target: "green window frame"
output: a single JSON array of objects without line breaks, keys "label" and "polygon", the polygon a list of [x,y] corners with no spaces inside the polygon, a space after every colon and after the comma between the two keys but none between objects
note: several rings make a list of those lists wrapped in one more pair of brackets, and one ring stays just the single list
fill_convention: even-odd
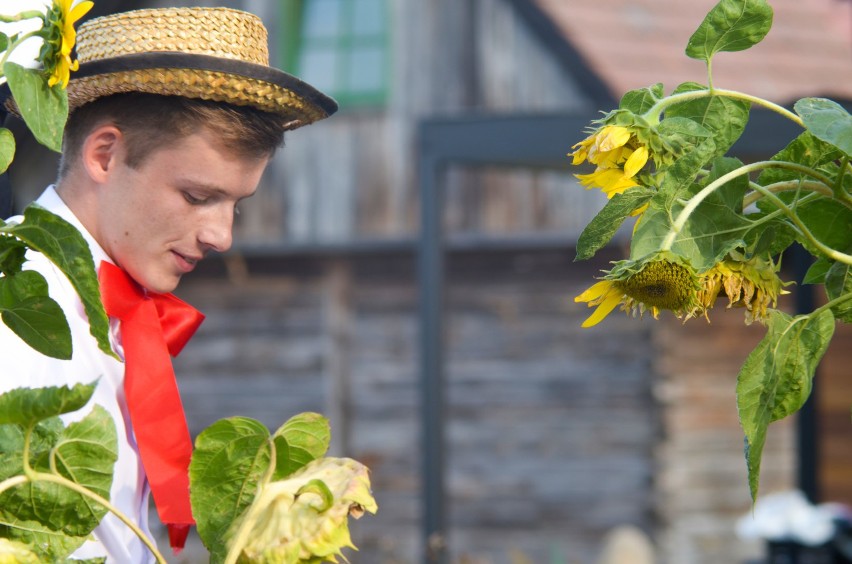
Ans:
[{"label": "green window frame", "polygon": [[282,0],[281,51],[284,68],[337,100],[343,109],[350,107],[380,106],[386,103],[388,91],[390,58],[389,24],[387,0]]}]

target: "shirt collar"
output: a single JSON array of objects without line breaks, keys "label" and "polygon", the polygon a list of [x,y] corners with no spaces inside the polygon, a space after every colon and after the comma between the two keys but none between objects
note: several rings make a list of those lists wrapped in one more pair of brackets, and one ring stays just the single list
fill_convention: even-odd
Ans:
[{"label": "shirt collar", "polygon": [[36,201],[37,204],[60,217],[74,226],[81,234],[88,245],[91,252],[96,269],[98,269],[101,261],[106,261],[114,264],[114,262],[97,242],[58,194],[55,189],[55,185],[50,185]]}]

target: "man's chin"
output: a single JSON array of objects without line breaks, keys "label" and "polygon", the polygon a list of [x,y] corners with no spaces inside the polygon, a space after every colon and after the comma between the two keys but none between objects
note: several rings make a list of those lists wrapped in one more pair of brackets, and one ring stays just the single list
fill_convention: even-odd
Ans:
[{"label": "man's chin", "polygon": [[164,279],[148,280],[140,283],[146,290],[153,293],[162,294],[173,292],[177,287],[182,276],[178,276],[165,278]]}]

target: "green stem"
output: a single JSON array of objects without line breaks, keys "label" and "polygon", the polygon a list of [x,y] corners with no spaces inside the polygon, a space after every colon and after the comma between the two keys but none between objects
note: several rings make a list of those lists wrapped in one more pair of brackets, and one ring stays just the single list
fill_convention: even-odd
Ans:
[{"label": "green stem", "polygon": [[274,474],[275,466],[277,455],[274,439],[271,437],[267,440],[270,448],[270,463],[259,483],[255,498],[250,506],[244,513],[245,517],[234,537],[224,561],[224,564],[235,564],[246,544],[253,528],[255,519],[253,510],[260,498],[263,491],[263,487],[268,484]]},{"label": "green stem", "polygon": [[31,479],[34,473],[30,465],[29,459],[30,457],[30,448],[33,426],[29,426],[25,432],[22,459],[23,470],[26,477]]},{"label": "green stem", "polygon": [[0,482],[0,495],[8,489],[20,485],[24,484],[30,481],[26,475],[17,475]]},{"label": "green stem", "polygon": [[838,167],[839,173],[834,186],[834,193],[841,201],[848,205],[852,202],[852,196],[845,190],[844,183],[844,177],[850,173],[850,161],[849,156],[843,155],[840,162],[840,166]]},{"label": "green stem", "polygon": [[10,45],[7,48],[3,55],[2,59],[0,59],[0,73],[2,73],[3,66],[4,66],[13,50],[18,46],[24,41],[30,38],[35,36],[39,36],[42,30],[40,29],[27,33],[20,37],[14,42]]},{"label": "green stem", "polygon": [[712,71],[712,57],[709,57],[706,62],[707,74],[708,86],[711,91],[713,90]]},{"label": "green stem", "polygon": [[820,314],[824,310],[832,308],[841,304],[846,301],[852,299],[852,293],[848,293],[840,296],[815,309],[810,315],[816,315]]},{"label": "green stem", "polygon": [[659,101],[646,112],[642,117],[649,121],[653,121],[670,106],[687,101],[713,96],[721,96],[746,101],[769,109],[798,124],[799,126],[804,127],[803,121],[799,116],[783,107],[758,97],[732,90],[709,88],[710,89],[684,92],[671,95]]},{"label": "green stem", "polygon": [[[107,500],[86,488],[62,476],[49,473],[36,472],[31,470],[24,475],[20,475],[9,478],[0,483],[0,495],[10,488],[30,482],[42,481],[58,484],[88,498],[105,507],[129,527],[152,553],[159,564],[167,564],[165,559],[153,543],[142,530],[125,515]],[[24,452],[27,453],[28,447],[25,442]],[[25,461],[25,472],[29,464]]]},{"label": "green stem", "polygon": [[246,545],[252,529],[254,525],[254,517],[252,510],[257,500],[248,508],[237,534],[233,537],[233,541],[223,563],[225,564],[236,564],[239,556]]},{"label": "green stem", "polygon": [[766,168],[783,168],[803,173],[816,178],[827,185],[831,185],[831,181],[818,172],[796,163],[781,161],[761,161],[740,167],[718,178],[709,184],[689,200],[684,208],[677,217],[662,243],[661,250],[666,251],[670,250],[678,233],[683,229],[690,216],[701,203],[705,199],[712,193],[726,183],[740,176]]},{"label": "green stem", "polygon": [[827,246],[816,239],[801,219],[778,197],[761,186],[757,186],[757,190],[770,200],[775,205],[785,213],[799,230],[800,234],[810,241],[818,250],[834,261],[841,262],[845,264],[852,265],[852,256],[838,251]]},{"label": "green stem", "polygon": [[[819,193],[825,196],[833,197],[834,193],[831,189],[820,182],[791,180],[772,184],[764,187],[768,191],[774,193],[797,190],[801,189],[807,191]],[[762,195],[756,188],[757,184],[750,181],[750,186],[755,190],[746,196],[743,201],[743,208],[747,207],[760,199]]]},{"label": "green stem", "polygon": [[32,10],[28,10],[30,11],[25,11],[15,15],[16,16],[8,16],[0,14],[0,22],[5,23],[10,23],[19,22],[28,19],[40,18],[44,18],[45,16],[44,12],[40,11]]},{"label": "green stem", "polygon": [[99,504],[104,506],[117,517],[135,533],[156,558],[159,564],[167,564],[167,562],[153,543],[138,526],[117,508],[104,498],[84,487],[62,476],[49,473],[35,472],[32,481],[41,481],[53,483],[63,486],[79,494],[89,498]]}]

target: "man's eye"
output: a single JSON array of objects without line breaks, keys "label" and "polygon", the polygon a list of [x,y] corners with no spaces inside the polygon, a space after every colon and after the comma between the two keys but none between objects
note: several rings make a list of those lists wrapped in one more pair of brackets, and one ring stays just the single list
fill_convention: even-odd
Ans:
[{"label": "man's eye", "polygon": [[206,199],[197,197],[188,192],[184,192],[183,195],[186,201],[193,205],[199,205],[204,203]]}]

